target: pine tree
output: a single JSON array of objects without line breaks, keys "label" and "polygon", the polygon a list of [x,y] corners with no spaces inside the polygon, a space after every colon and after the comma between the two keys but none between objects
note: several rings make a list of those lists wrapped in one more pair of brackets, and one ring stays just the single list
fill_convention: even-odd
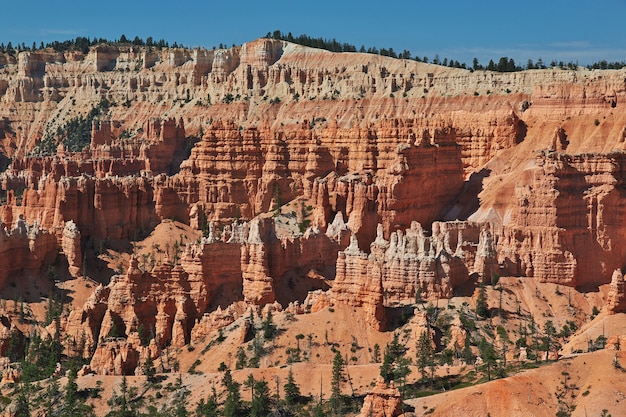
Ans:
[{"label": "pine tree", "polygon": [[339,412],[340,401],[341,393],[341,387],[344,380],[343,372],[344,362],[340,352],[338,350],[335,354],[333,361],[332,375],[331,386],[331,401],[333,410],[337,413]]},{"label": "pine tree", "polygon": [[393,378],[393,360],[391,356],[387,354],[387,349],[383,357],[383,361],[380,368],[380,374],[384,381],[388,384]]},{"label": "pine tree", "polygon": [[321,404],[318,404],[314,410],[313,417],[325,417],[326,415],[324,412],[324,410]]},{"label": "pine tree", "polygon": [[268,384],[265,380],[261,380],[254,383],[254,392],[252,398],[250,412],[249,417],[264,417],[268,415],[270,410],[270,397]]},{"label": "pine tree", "polygon": [[19,390],[19,394],[15,399],[14,417],[31,417],[29,402],[29,397],[30,387],[27,383],[25,386],[23,383]]},{"label": "pine tree", "polygon": [[58,380],[56,377],[52,377],[50,382],[47,387],[45,392],[43,408],[44,408],[44,413],[46,416],[50,416],[54,415],[55,410],[55,406],[56,400],[60,393],[60,389]]},{"label": "pine tree", "polygon": [[254,396],[254,392],[256,381],[253,374],[249,374],[247,379],[245,380],[243,384],[244,386],[245,387],[251,390],[251,398],[255,397]]},{"label": "pine tree", "polygon": [[502,344],[501,349],[502,354],[501,355],[503,359],[503,367],[506,368],[507,364],[506,355],[508,350],[508,346],[511,342],[505,328],[503,326],[499,325],[496,330]]},{"label": "pine tree", "polygon": [[239,370],[244,368],[247,362],[247,357],[244,348],[240,346],[237,351],[236,356],[236,360],[235,369]]},{"label": "pine tree", "polygon": [[380,347],[378,344],[374,344],[373,355],[374,364],[375,363],[379,363],[380,361]]},{"label": "pine tree", "polygon": [[114,391],[112,398],[107,401],[108,405],[111,407],[111,411],[105,415],[108,417],[136,417],[139,415],[136,410],[129,406],[131,393],[128,387],[126,376],[123,376],[122,381],[120,387],[120,393],[119,395]]},{"label": "pine tree", "polygon": [[432,365],[434,361],[434,350],[432,346],[430,338],[425,330],[420,336],[417,342],[416,349],[416,364],[419,371],[423,380],[426,376],[426,369]]},{"label": "pine tree", "polygon": [[176,390],[174,405],[174,415],[177,417],[188,417],[189,413],[186,408],[186,399],[188,395],[189,391],[183,384],[182,380],[182,376],[180,373],[176,384]]},{"label": "pine tree", "polygon": [[61,417],[96,417],[92,407],[82,402],[78,396],[78,386],[76,382],[77,372],[76,374],[76,369],[69,369],[68,380],[64,391],[63,400],[58,415]]},{"label": "pine tree", "polygon": [[207,400],[201,399],[197,405],[195,415],[195,417],[219,417],[218,409],[218,405],[216,395],[214,392]]},{"label": "pine tree", "polygon": [[423,302],[422,295],[422,288],[421,283],[418,282],[415,294],[415,302],[416,304],[420,304]]},{"label": "pine tree", "polygon": [[476,359],[471,349],[470,339],[469,334],[465,339],[464,346],[461,354],[463,359],[466,364],[474,364]]},{"label": "pine tree", "polygon": [[240,384],[234,381],[230,373],[230,369],[226,369],[222,380],[222,384],[226,390],[226,397],[224,404],[222,415],[225,417],[243,417],[245,413],[241,399]]},{"label": "pine tree", "polygon": [[394,381],[397,381],[399,384],[399,388],[402,395],[404,395],[406,385],[406,381],[407,377],[411,372],[411,359],[406,357],[403,355],[396,360],[396,365],[394,371]]},{"label": "pine tree", "polygon": [[150,336],[149,332],[147,332],[145,327],[143,323],[140,323],[138,327],[138,332],[141,343],[141,345],[145,347],[149,345],[150,341]]},{"label": "pine tree", "polygon": [[273,339],[276,333],[276,326],[273,322],[272,318],[272,314],[271,310],[268,310],[268,313],[266,319],[263,323],[263,335],[266,340],[270,340]]},{"label": "pine tree", "polygon": [[545,351],[546,353],[546,360],[548,360],[550,350],[558,351],[559,345],[556,339],[556,329],[553,324],[552,319],[545,322],[544,331],[545,335],[541,337],[541,341],[540,350]]},{"label": "pine tree", "polygon": [[142,366],[142,370],[144,374],[147,378],[148,382],[154,382],[156,373],[156,370],[152,359],[149,354]]},{"label": "pine tree", "polygon": [[298,403],[300,399],[301,394],[298,385],[296,385],[291,368],[290,368],[287,379],[287,383],[284,386],[285,400],[288,406],[292,406]]},{"label": "pine tree", "polygon": [[485,286],[481,283],[476,303],[476,314],[478,317],[487,318],[489,315],[489,310],[488,306]]},{"label": "pine tree", "polygon": [[488,380],[491,380],[491,371],[495,366],[497,362],[498,357],[497,353],[492,344],[488,342],[485,338],[482,338],[479,344],[480,355],[483,361],[483,366],[487,371]]},{"label": "pine tree", "polygon": [[407,370],[411,371],[406,364],[400,368],[399,365],[406,351],[406,347],[399,342],[398,334],[394,334],[392,341],[386,346],[383,358],[383,362],[380,369],[380,374],[386,383],[389,383],[391,380],[395,380],[399,381],[408,374]]}]

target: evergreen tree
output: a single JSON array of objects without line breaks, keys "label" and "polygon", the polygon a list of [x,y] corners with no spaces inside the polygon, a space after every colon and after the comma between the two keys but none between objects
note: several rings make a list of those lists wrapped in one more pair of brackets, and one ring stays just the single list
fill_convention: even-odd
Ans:
[{"label": "evergreen tree", "polygon": [[141,345],[145,347],[150,345],[149,344],[151,339],[148,330],[147,332],[143,323],[140,323],[138,327],[138,332],[141,343]]},{"label": "evergreen tree", "polygon": [[386,383],[389,383],[393,378],[393,360],[391,356],[387,355],[387,351],[385,351],[385,355],[383,357],[383,361],[380,368],[380,374],[383,379]]},{"label": "evergreen tree", "polygon": [[31,417],[29,402],[29,397],[30,387],[28,384],[24,385],[23,383],[19,390],[19,393],[15,399],[14,417]]},{"label": "evergreen tree", "polygon": [[249,374],[247,379],[244,382],[244,386],[249,389],[251,390],[251,398],[255,397],[254,396],[254,392],[256,381],[253,374]]},{"label": "evergreen tree", "polygon": [[17,330],[13,330],[10,332],[10,336],[8,350],[6,354],[9,358],[11,362],[16,362],[21,359],[22,359],[23,355],[22,351],[23,345],[21,340],[20,335]]},{"label": "evergreen tree", "polygon": [[503,326],[499,325],[496,330],[500,340],[502,344],[501,349],[501,355],[503,359],[503,367],[506,368],[507,364],[506,355],[508,350],[508,346],[511,342],[505,328]]},{"label": "evergreen tree", "polygon": [[380,361],[380,346],[376,343],[375,345],[374,343],[373,355],[373,359],[374,363],[379,363]]},{"label": "evergreen tree", "polygon": [[254,391],[252,397],[250,412],[249,417],[264,417],[268,415],[270,410],[270,397],[268,384],[265,380],[261,380],[254,383]]},{"label": "evergreen tree", "polygon": [[418,283],[416,288],[415,297],[415,302],[416,304],[420,304],[423,302],[422,295],[422,291],[421,283]]},{"label": "evergreen tree", "polygon": [[422,379],[426,378],[426,369],[431,366],[434,362],[434,350],[432,346],[430,338],[425,330],[420,336],[417,342],[416,349],[416,364],[419,371]]},{"label": "evergreen tree", "polygon": [[386,346],[383,358],[383,362],[380,369],[380,374],[386,383],[388,383],[392,380],[399,381],[408,374],[407,370],[411,371],[405,363],[401,367],[401,362],[406,362],[401,360],[404,356],[406,349],[399,341],[397,332],[390,343]]},{"label": "evergreen tree", "polygon": [[481,283],[476,303],[476,313],[477,317],[487,318],[489,315],[489,310],[487,302],[486,290],[484,285],[485,284]]},{"label": "evergreen tree", "polygon": [[45,392],[43,408],[44,408],[44,413],[46,416],[50,416],[54,415],[55,411],[54,406],[57,400],[57,397],[60,397],[60,391],[58,379],[55,377],[53,377],[48,385]]},{"label": "evergreen tree", "polygon": [[475,56],[475,58],[473,58],[472,68],[475,70],[479,70],[480,69],[480,65],[478,60]]},{"label": "evergreen tree", "polygon": [[501,57],[496,67],[496,71],[501,72],[506,72],[507,70],[508,64],[509,62],[507,57]]},{"label": "evergreen tree", "polygon": [[236,360],[235,369],[239,370],[244,368],[247,362],[247,357],[244,348],[240,346],[237,351],[236,356]]},{"label": "evergreen tree", "polygon": [[268,313],[266,319],[263,323],[263,335],[266,340],[270,340],[273,339],[276,333],[276,325],[273,323],[272,314],[271,310],[268,310]]},{"label": "evergreen tree", "polygon": [[186,399],[189,392],[187,388],[183,385],[182,380],[182,376],[180,373],[176,384],[176,389],[174,405],[174,415],[177,417],[188,417],[189,413],[186,408]]},{"label": "evergreen tree", "polygon": [[539,358],[539,356],[538,352],[540,347],[538,339],[537,330],[537,325],[535,321],[533,316],[531,316],[530,325],[530,330],[532,338],[532,351],[534,355],[535,361],[536,362],[538,362]]},{"label": "evergreen tree", "polygon": [[556,352],[560,347],[560,346],[556,339],[556,335],[557,333],[552,321],[548,320],[545,324],[544,329],[544,336],[541,337],[541,343],[539,349],[546,352],[546,360],[548,360],[549,352],[553,350]]},{"label": "evergreen tree", "polygon": [[399,388],[402,395],[404,395],[406,384],[406,380],[407,376],[411,373],[410,364],[411,366],[411,360],[403,355],[396,360],[396,365],[394,371],[394,381],[397,381],[399,384]]},{"label": "evergreen tree", "polygon": [[222,413],[223,417],[241,417],[245,416],[245,410],[241,401],[240,384],[233,380],[229,369],[226,369],[222,380],[222,384],[226,390],[226,396]]},{"label": "evergreen tree", "polygon": [[207,400],[201,399],[196,408],[195,417],[219,417],[217,398],[214,392]]},{"label": "evergreen tree", "polygon": [[314,410],[313,417],[325,417],[324,409],[323,408],[321,404],[318,404],[315,408]]},{"label": "evergreen tree", "polygon": [[285,401],[288,406],[292,406],[298,403],[301,395],[300,390],[298,386],[295,382],[291,368],[290,368],[287,379],[287,383],[285,384],[283,389],[285,394]]},{"label": "evergreen tree", "polygon": [[130,406],[130,397],[132,396],[131,391],[128,386],[126,376],[123,376],[120,388],[120,394],[117,394],[114,390],[112,398],[107,401],[107,404],[111,407],[111,411],[105,415],[107,417],[138,417],[139,415],[136,409]]},{"label": "evergreen tree", "polygon": [[68,380],[64,390],[63,401],[60,407],[59,417],[96,417],[92,407],[81,401],[78,396],[78,387],[76,381],[77,374],[75,369],[69,369]]},{"label": "evergreen tree", "polygon": [[483,361],[483,367],[487,372],[488,380],[491,380],[491,371],[495,368],[497,361],[498,357],[497,353],[492,344],[488,342],[485,338],[482,338],[479,344],[480,355]]},{"label": "evergreen tree", "polygon": [[463,349],[461,353],[463,359],[466,364],[474,364],[476,358],[471,349],[470,339],[469,334],[465,339],[465,341]]},{"label": "evergreen tree", "polygon": [[155,380],[156,370],[152,359],[149,354],[142,366],[142,369],[143,373],[147,378],[148,382],[154,382]]},{"label": "evergreen tree", "polygon": [[341,395],[341,387],[344,380],[343,370],[344,362],[340,352],[338,351],[334,355],[333,363],[331,385],[331,399],[332,407],[335,413],[339,412],[340,401]]}]

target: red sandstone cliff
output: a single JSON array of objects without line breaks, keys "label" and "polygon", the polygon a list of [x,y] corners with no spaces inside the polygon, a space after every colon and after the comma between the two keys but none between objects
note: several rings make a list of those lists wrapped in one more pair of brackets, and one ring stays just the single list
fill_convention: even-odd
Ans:
[{"label": "red sandstone cliff", "polygon": [[[0,221],[15,228],[0,235],[0,251],[8,260],[0,265],[0,290],[12,279],[41,273],[61,248],[70,276],[88,275],[100,242],[136,240],[165,219],[176,219],[204,232],[205,237],[186,247],[179,262],[164,261],[149,271],[131,260],[127,272],[104,281],[81,308],[70,313],[63,330],[70,336],[85,334],[98,372],[131,372],[151,352],[135,343],[140,325],[154,333],[159,345],[181,347],[233,322],[251,306],[309,301],[319,307],[338,302],[362,309],[368,323],[377,331],[387,328],[386,308],[413,301],[419,288],[425,298],[451,297],[459,286],[496,275],[536,278],[541,281],[580,287],[609,283],[612,272],[624,263],[623,157],[626,117],[620,110],[626,96],[623,71],[537,70],[506,74],[456,69],[365,54],[336,54],[269,39],[260,39],[229,50],[173,49],[154,51],[130,47],[97,46],[84,56],[80,53],[24,52],[0,69],[0,155],[12,158],[12,167],[1,175]],[[105,97],[112,104],[92,126],[90,146],[73,154],[60,145],[53,156],[26,156],[45,136],[69,118],[85,114]],[[621,311],[620,280],[613,278],[608,310]],[[107,339],[110,333],[127,340]],[[308,292],[333,288],[326,294]]]}]

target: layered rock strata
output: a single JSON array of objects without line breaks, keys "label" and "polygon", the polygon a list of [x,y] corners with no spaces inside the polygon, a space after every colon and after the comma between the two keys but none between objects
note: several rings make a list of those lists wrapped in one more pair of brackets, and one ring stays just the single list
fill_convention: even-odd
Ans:
[{"label": "layered rock strata", "polygon": [[363,406],[357,417],[394,417],[402,415],[401,407],[402,401],[399,389],[392,382],[390,386],[387,386],[383,380],[379,379],[373,389],[365,398]]},{"label": "layered rock strata", "polygon": [[22,216],[15,221],[15,225],[10,230],[3,226],[0,232],[0,255],[3,260],[0,264],[0,289],[7,284],[10,277],[18,274],[22,276],[30,277],[38,275],[43,266],[47,265],[55,260],[57,252],[57,243],[55,235],[48,232],[40,227],[36,221],[33,225],[28,225]]},{"label": "layered rock strata", "polygon": [[379,224],[377,238],[371,243],[369,255],[360,249],[354,237],[347,249],[339,253],[336,278],[333,287],[333,292],[340,300],[354,304],[366,299],[361,293],[367,291],[375,295],[370,304],[376,306],[384,304],[377,297],[383,295],[385,304],[414,301],[419,291],[419,297],[430,298],[443,298],[451,297],[455,289],[474,276],[490,280],[491,274],[498,272],[495,248],[489,225],[470,222],[434,222],[432,228],[432,236],[427,236],[427,232],[417,222],[413,222],[410,228],[404,232],[400,230],[393,232],[389,241],[383,238],[383,227]]},{"label": "layered rock strata", "polygon": [[[505,74],[463,70],[366,54],[336,54],[269,39],[261,39],[230,49],[150,49],[99,45],[87,52],[20,52],[17,57],[0,56],[0,167],[13,164],[0,178],[0,221],[15,228],[0,234],[0,252],[7,260],[0,265],[0,289],[12,278],[39,274],[61,248],[73,277],[84,273],[83,256],[105,239],[136,239],[163,219],[174,218],[206,232],[206,238],[186,248],[180,262],[165,261],[149,272],[132,259],[126,273],[97,288],[81,311],[73,311],[63,325],[65,334],[78,340],[85,333],[93,369],[100,373],[128,373],[163,346],[180,346],[199,340],[244,315],[250,306],[302,311],[301,302],[313,312],[339,302],[364,309],[369,325],[379,330],[386,329],[386,308],[424,298],[450,297],[464,283],[501,274],[581,287],[608,283],[612,272],[624,264],[624,160],[626,116],[620,110],[625,98],[624,71],[536,70]],[[26,157],[48,132],[55,132],[65,121],[86,114],[105,98],[111,105],[92,126],[90,147],[73,154],[60,145],[51,157]],[[618,272],[613,276],[607,311],[623,311],[623,280]],[[140,329],[156,338],[151,347],[138,346]],[[454,341],[460,343],[466,336],[457,325]]]},{"label": "layered rock strata", "polygon": [[626,295],[624,279],[622,271],[618,269],[614,271],[610,285],[608,294],[606,307],[608,314],[622,313],[626,312]]},{"label": "layered rock strata", "polygon": [[409,226],[414,219],[428,225],[439,216],[463,187],[462,166],[454,129],[446,128],[421,131],[415,120],[379,122],[367,129],[342,130],[332,125],[320,135],[313,134],[306,123],[294,133],[266,128],[239,130],[234,123],[214,123],[206,133],[203,140],[195,146],[189,159],[182,164],[180,173],[166,184],[177,192],[182,203],[197,204],[207,218],[217,220],[226,217],[253,217],[301,195],[310,199],[314,206],[322,210],[316,218],[318,225],[325,228],[331,212],[343,212],[352,231],[366,240],[374,239],[376,232],[370,224],[383,223],[387,236],[393,228]]},{"label": "layered rock strata", "polygon": [[247,311],[245,307],[227,314],[232,320],[222,317],[222,309],[240,301],[245,305],[269,305],[279,298],[286,305],[299,295],[284,293],[289,287],[287,274],[297,270],[301,275],[315,268],[323,273],[326,268],[334,266],[337,250],[346,230],[337,225],[334,235],[328,236],[312,229],[300,237],[277,238],[272,218],[254,220],[250,225],[233,223],[218,234],[215,227],[211,225],[209,236],[199,244],[188,244],[178,265],[173,265],[167,257],[151,271],[140,271],[138,259],[132,258],[126,274],[112,277],[108,285],[98,287],[87,301],[81,311],[73,311],[68,318],[65,332],[77,339],[84,336],[89,350],[93,350],[109,337],[128,337],[139,332],[141,325],[144,336],[151,335],[161,347],[168,345],[181,347],[191,342],[194,326],[201,324],[195,332],[197,338],[228,324]]},{"label": "layered rock strata", "polygon": [[571,155],[549,151],[538,153],[533,165],[522,173],[515,189],[516,203],[501,223],[497,245],[498,258],[506,275],[533,277],[542,281],[575,286],[608,282],[612,272],[621,265],[626,256],[624,248],[617,243],[625,239],[624,228],[626,213],[623,208],[623,175],[626,159],[623,153]]}]

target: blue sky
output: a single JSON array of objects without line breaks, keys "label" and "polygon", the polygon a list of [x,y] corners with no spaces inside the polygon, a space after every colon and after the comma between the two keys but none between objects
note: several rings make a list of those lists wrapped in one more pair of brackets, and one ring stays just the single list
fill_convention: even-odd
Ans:
[{"label": "blue sky", "polygon": [[316,0],[311,2],[289,1],[199,1],[179,0],[170,2],[158,1],[97,1],[5,0],[0,10],[0,42],[25,43],[29,45],[84,36],[115,39],[123,34],[132,39],[135,35],[181,43],[189,47],[240,44],[275,30],[339,40],[359,46],[392,47],[397,53],[407,48],[413,55],[454,59],[470,64],[475,56],[485,65],[490,58],[496,61],[502,56],[513,57],[518,63],[525,64],[527,60],[541,58],[548,64],[552,59],[585,64],[599,60],[626,61],[626,0],[566,1],[557,0],[493,1],[358,1]]}]

